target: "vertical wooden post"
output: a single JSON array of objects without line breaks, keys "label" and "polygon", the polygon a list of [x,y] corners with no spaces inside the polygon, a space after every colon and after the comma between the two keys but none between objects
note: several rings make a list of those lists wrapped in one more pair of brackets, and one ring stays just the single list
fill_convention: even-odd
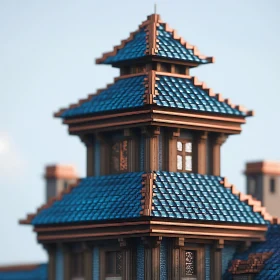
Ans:
[{"label": "vertical wooden post", "polygon": [[212,249],[212,255],[211,260],[212,258],[211,265],[211,280],[221,279],[222,275],[222,250],[224,247],[224,240],[217,240]]},{"label": "vertical wooden post", "polygon": [[93,261],[92,250],[91,246],[89,246],[87,245],[84,251],[84,279],[87,280],[92,280],[93,274]]},{"label": "vertical wooden post", "polygon": [[133,246],[128,240],[123,238],[119,238],[118,240],[123,253],[123,275],[122,275],[124,280],[134,279],[135,276],[132,275],[134,275],[133,268]]},{"label": "vertical wooden post", "polygon": [[87,175],[88,177],[93,176],[94,176],[94,162],[95,164],[94,157],[94,138],[92,134],[88,134],[86,135],[80,136],[81,140],[86,146],[86,165]]},{"label": "vertical wooden post", "polygon": [[138,146],[140,145],[137,145],[138,143],[134,133],[133,133],[132,129],[125,129],[124,131],[124,135],[126,138],[128,142],[128,171],[130,172],[134,172],[138,170],[139,170],[139,151]]},{"label": "vertical wooden post", "polygon": [[172,243],[171,254],[172,261],[171,266],[171,280],[176,280],[180,279],[180,248],[185,246],[184,245],[185,241],[184,238],[175,238]]},{"label": "vertical wooden post", "polygon": [[46,245],[43,247],[47,250],[48,256],[48,280],[56,280],[56,246],[54,245]]},{"label": "vertical wooden post", "polygon": [[63,264],[64,276],[64,280],[70,280],[71,278],[71,251],[70,247],[66,244],[63,244],[62,251],[63,249]]},{"label": "vertical wooden post", "polygon": [[143,237],[142,239],[144,243],[145,249],[145,268],[144,279],[147,280],[160,280],[160,245],[162,238],[160,237]]},{"label": "vertical wooden post", "polygon": [[98,175],[105,175],[109,173],[110,169],[110,168],[109,164],[111,163],[109,159],[110,157],[110,147],[108,139],[106,139],[106,137],[100,133],[97,133],[95,139],[99,142],[100,150],[100,174]]},{"label": "vertical wooden post", "polygon": [[228,137],[223,134],[219,134],[213,139],[212,146],[212,175],[219,176],[220,176],[220,168],[221,164],[220,157],[220,152],[221,146],[226,140],[227,138]]},{"label": "vertical wooden post", "polygon": [[180,129],[173,130],[173,129],[169,132],[170,134],[169,138],[168,153],[168,171],[175,172],[177,171],[177,140],[180,135]]},{"label": "vertical wooden post", "polygon": [[159,141],[158,136],[160,133],[160,128],[158,127],[143,127],[142,132],[145,136],[145,142],[144,163],[144,170],[147,172],[158,170],[158,153]]},{"label": "vertical wooden post", "polygon": [[206,154],[207,146],[206,148],[207,140],[207,132],[203,132],[205,133],[198,134],[197,137],[197,145],[196,154],[194,160],[195,165],[194,168],[194,172],[196,172],[200,174],[206,174],[206,158],[207,160]]}]

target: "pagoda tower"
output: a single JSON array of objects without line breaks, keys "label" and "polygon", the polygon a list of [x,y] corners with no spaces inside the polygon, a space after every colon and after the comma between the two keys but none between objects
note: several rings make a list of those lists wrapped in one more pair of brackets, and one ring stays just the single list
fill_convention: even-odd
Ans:
[{"label": "pagoda tower", "polygon": [[249,246],[251,242],[264,240],[268,222],[272,218],[260,204],[250,196],[241,194],[220,175],[220,149],[227,137],[241,132],[241,126],[253,112],[232,104],[190,74],[192,68],[214,62],[214,58],[201,55],[196,47],[186,42],[157,15],[153,13],[127,39],[97,60],[96,64],[107,64],[120,69],[120,75],[105,88],[56,113],[68,127],[70,134],[78,136],[87,147],[87,176],[38,209],[36,213],[29,216],[20,223],[33,225],[39,243],[49,252],[49,280],[182,280],[221,279],[234,253]]}]

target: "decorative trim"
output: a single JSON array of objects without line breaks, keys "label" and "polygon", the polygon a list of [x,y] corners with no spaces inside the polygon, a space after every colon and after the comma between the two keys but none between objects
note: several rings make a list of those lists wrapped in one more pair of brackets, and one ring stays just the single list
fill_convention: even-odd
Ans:
[{"label": "decorative trim", "polygon": [[237,188],[233,185],[229,183],[226,177],[224,177],[222,181],[220,183],[224,185],[224,187],[229,188],[233,194],[239,197],[240,201],[244,202],[250,206],[251,206],[254,212],[259,213],[260,213],[263,218],[271,223],[275,222],[277,223],[278,222],[278,218],[276,217],[274,217],[267,212],[266,207],[263,207],[261,203],[261,201],[259,201],[252,197],[252,195],[245,194],[237,190]]},{"label": "decorative trim", "polygon": [[156,179],[156,175],[157,174],[153,173],[142,174],[142,180],[143,187],[141,191],[143,198],[141,201],[142,205],[142,209],[143,209],[140,213],[140,215],[147,216],[151,216],[151,213],[153,209],[152,203],[153,205],[153,188],[155,188],[155,187],[154,183]]},{"label": "decorative trim", "polygon": [[265,261],[267,261],[273,254],[273,252],[264,252],[262,253],[251,253],[248,258],[248,260],[242,260],[238,259],[232,261],[232,264],[228,271],[235,275],[239,274],[258,273],[263,269]]}]

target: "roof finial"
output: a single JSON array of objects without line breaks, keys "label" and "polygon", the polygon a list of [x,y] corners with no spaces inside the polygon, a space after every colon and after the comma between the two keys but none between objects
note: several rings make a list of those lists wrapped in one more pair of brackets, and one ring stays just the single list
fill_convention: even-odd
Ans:
[{"label": "roof finial", "polygon": [[157,10],[157,3],[155,1],[154,8],[154,14],[156,14]]}]

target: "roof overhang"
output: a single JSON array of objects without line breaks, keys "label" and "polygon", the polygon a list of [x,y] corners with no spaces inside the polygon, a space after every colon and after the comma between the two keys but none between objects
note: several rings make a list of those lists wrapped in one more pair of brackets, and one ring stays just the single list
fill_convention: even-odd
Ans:
[{"label": "roof overhang", "polygon": [[54,225],[35,227],[34,230],[37,234],[38,243],[66,242],[100,240],[109,239],[128,238],[148,236],[179,237],[189,239],[200,239],[212,241],[218,240],[231,241],[261,241],[265,240],[265,234],[267,230],[267,225],[262,225],[242,224],[238,223],[204,222],[197,221],[197,222],[176,219],[176,220],[148,217],[142,217],[136,220],[124,221],[113,221],[104,223],[61,225]]},{"label": "roof overhang", "polygon": [[187,112],[177,109],[173,109],[156,106],[151,106],[147,105],[143,108],[120,112],[110,112],[100,115],[95,115],[65,119],[63,123],[68,125],[69,133],[75,135],[79,135],[103,131],[107,131],[149,125],[182,128],[182,129],[201,130],[211,132],[216,132],[230,134],[238,134],[242,132],[241,125],[246,123],[245,117],[216,114],[212,114],[193,112],[194,111]]}]

